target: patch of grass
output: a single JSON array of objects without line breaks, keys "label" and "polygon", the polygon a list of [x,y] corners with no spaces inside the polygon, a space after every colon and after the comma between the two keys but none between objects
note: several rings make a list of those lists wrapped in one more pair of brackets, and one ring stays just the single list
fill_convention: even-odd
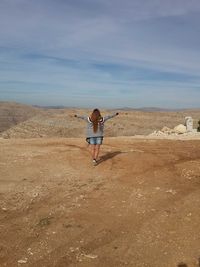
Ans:
[{"label": "patch of grass", "polygon": [[51,221],[53,218],[54,217],[46,217],[41,219],[40,219],[39,223],[37,225],[41,227],[50,225]]}]

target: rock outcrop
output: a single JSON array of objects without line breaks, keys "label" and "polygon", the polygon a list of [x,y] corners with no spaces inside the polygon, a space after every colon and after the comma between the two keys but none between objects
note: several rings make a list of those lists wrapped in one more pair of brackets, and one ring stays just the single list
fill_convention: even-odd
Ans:
[{"label": "rock outcrop", "polygon": [[[168,127],[164,126],[161,130],[157,130],[150,134],[149,136],[166,137],[174,137],[182,135],[185,136],[190,136],[194,135],[195,136],[200,134],[200,133],[197,132],[197,129],[192,129],[194,128],[189,127],[189,130],[188,127],[182,124],[179,124],[172,129]],[[192,117],[188,117],[186,118],[190,118]]]},{"label": "rock outcrop", "polygon": [[174,127],[174,132],[179,134],[183,134],[187,132],[186,126],[182,124],[180,124]]}]

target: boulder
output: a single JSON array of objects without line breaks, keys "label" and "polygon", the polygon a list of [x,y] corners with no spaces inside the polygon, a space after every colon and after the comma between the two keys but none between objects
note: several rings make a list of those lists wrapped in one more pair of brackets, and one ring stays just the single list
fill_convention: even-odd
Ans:
[{"label": "boulder", "polygon": [[186,126],[182,125],[184,124],[181,124],[177,125],[175,128],[174,126],[174,131],[179,134],[182,134],[187,132]]}]

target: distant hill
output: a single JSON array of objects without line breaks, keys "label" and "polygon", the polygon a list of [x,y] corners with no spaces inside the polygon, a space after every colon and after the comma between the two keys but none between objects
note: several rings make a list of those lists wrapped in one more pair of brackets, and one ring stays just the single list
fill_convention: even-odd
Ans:
[{"label": "distant hill", "polygon": [[[85,137],[85,122],[74,117],[74,114],[79,114],[90,115],[91,111],[90,109],[74,109],[76,108],[52,109],[35,107],[13,103],[0,102],[1,133],[0,135],[5,138],[26,138],[49,137]],[[145,135],[161,129],[165,126],[172,128],[179,124],[184,124],[186,116],[192,116],[194,120],[194,127],[197,128],[197,123],[200,118],[200,110],[166,111],[162,110],[162,111],[153,108],[153,111],[145,110],[136,110],[132,109],[126,110],[102,110],[102,116],[114,112],[119,111],[119,116],[116,117],[106,122],[105,129],[105,136],[122,136]]]},{"label": "distant hill", "polygon": [[61,105],[51,106],[45,106],[33,105],[33,107],[45,109],[64,109],[68,107],[66,107]]},{"label": "distant hill", "polygon": [[29,105],[20,104],[13,102],[6,102],[0,101],[0,132],[2,132],[20,123],[25,121],[30,118],[43,113],[42,109],[36,108]]},{"label": "distant hill", "polygon": [[187,108],[175,109],[164,108],[154,107],[143,107],[137,108],[123,107],[125,108],[121,108],[121,110],[130,111],[139,111],[154,112],[179,112],[190,111],[188,112],[195,111],[193,112],[197,111],[197,113],[200,109],[196,108],[192,109]]},{"label": "distant hill", "polygon": [[171,112],[184,111],[181,109],[170,109],[164,108],[150,107],[142,107],[137,109],[141,111],[152,112]]}]

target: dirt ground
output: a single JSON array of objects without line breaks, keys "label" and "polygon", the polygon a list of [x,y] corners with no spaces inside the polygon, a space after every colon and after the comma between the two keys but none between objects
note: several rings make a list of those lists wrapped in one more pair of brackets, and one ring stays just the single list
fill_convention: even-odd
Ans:
[{"label": "dirt ground", "polygon": [[92,165],[84,140],[80,138],[22,139],[0,140],[0,266],[15,267],[21,266],[38,267],[113,267],[127,266],[134,267],[175,267],[180,266],[195,267],[199,266],[200,244],[200,140],[153,140],[115,137],[105,139],[102,147],[100,163],[96,166]]}]

